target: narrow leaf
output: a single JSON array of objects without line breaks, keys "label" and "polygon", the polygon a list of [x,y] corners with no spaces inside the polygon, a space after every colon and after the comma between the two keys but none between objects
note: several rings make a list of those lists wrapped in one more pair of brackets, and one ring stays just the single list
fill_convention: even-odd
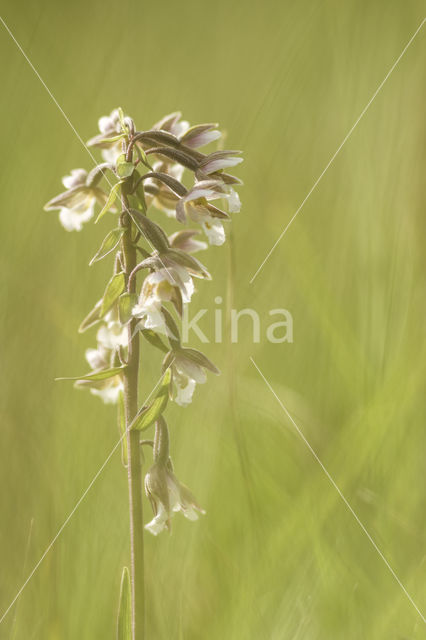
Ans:
[{"label": "narrow leaf", "polygon": [[100,220],[114,204],[115,200],[117,196],[117,192],[120,186],[120,182],[116,182],[118,183],[114,184],[110,192],[106,202],[104,206],[97,217],[95,221],[95,224],[99,222]]},{"label": "narrow leaf", "polygon": [[166,408],[169,396],[169,387],[171,379],[171,369],[169,367],[164,374],[156,396],[152,403],[140,411],[135,418],[130,426],[130,430],[136,430],[141,431],[147,429],[152,423],[156,421]]},{"label": "narrow leaf", "polygon": [[157,333],[150,329],[142,329],[141,332],[142,334],[149,343],[159,349],[165,353],[169,351],[168,347],[165,345]]},{"label": "narrow leaf", "polygon": [[117,640],[131,640],[131,588],[129,572],[127,567],[123,568],[121,583],[119,607],[117,623]]},{"label": "narrow leaf", "polygon": [[170,343],[173,347],[180,346],[180,336],[178,327],[173,317],[166,307],[163,306],[161,310],[163,314],[169,334],[168,338]]},{"label": "narrow leaf", "polygon": [[81,334],[82,333],[95,324],[100,321],[101,317],[100,311],[101,313],[102,300],[99,300],[96,304],[94,308],[93,308],[82,322],[78,330]]},{"label": "narrow leaf", "polygon": [[104,239],[102,243],[100,248],[94,257],[90,260],[89,266],[98,261],[102,259],[110,253],[115,249],[124,233],[125,229],[123,228],[117,228],[110,231]]},{"label": "narrow leaf", "polygon": [[60,377],[55,379],[58,381],[64,380],[75,381],[84,380],[91,381],[102,380],[110,378],[119,374],[123,372],[126,367],[124,366],[120,366],[107,369],[103,369],[98,371],[94,371],[81,376],[71,377]]},{"label": "narrow leaf", "polygon": [[102,306],[100,314],[103,316],[107,313],[117,299],[123,291],[125,287],[125,272],[120,272],[112,277],[106,287],[102,302]]},{"label": "narrow leaf", "polygon": [[131,312],[133,308],[137,302],[137,295],[133,293],[129,293],[125,292],[119,298],[119,319],[121,324],[124,325],[128,323],[132,316]]}]

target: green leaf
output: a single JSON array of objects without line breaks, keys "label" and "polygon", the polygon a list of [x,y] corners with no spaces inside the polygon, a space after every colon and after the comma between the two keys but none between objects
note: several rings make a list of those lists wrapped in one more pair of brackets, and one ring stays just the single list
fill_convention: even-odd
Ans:
[{"label": "green leaf", "polygon": [[103,241],[100,248],[94,257],[90,260],[89,266],[105,257],[115,249],[124,233],[125,229],[123,228],[115,228],[109,232]]},{"label": "green leaf", "polygon": [[127,162],[124,155],[119,157],[116,167],[118,176],[122,179],[127,178],[131,176],[135,168],[133,162]]},{"label": "green leaf", "polygon": [[119,430],[121,441],[121,446],[122,462],[124,467],[128,467],[128,453],[126,433],[126,421],[125,417],[124,396],[121,391],[118,398],[118,422]]},{"label": "green leaf", "polygon": [[168,347],[165,345],[157,333],[150,329],[142,329],[141,332],[142,334],[149,343],[162,351],[166,353],[169,351]]},{"label": "green leaf", "polygon": [[136,294],[126,292],[120,295],[118,304],[119,306],[119,319],[121,324],[125,325],[132,318],[131,312],[136,303],[138,298]]},{"label": "green leaf", "polygon": [[138,147],[140,146],[136,144],[134,146],[141,162],[144,165],[152,171],[153,171],[153,169],[146,156],[145,152],[142,147]]},{"label": "green leaf", "polygon": [[122,373],[126,366],[115,367],[107,369],[103,369],[98,371],[94,371],[81,376],[71,377],[64,377],[56,378],[57,381],[64,380],[75,381],[84,380],[93,381],[100,380],[104,380],[112,377]]},{"label": "green leaf", "polygon": [[114,143],[124,138],[125,134],[121,133],[122,134],[118,134],[115,136],[102,138],[101,136],[98,136],[99,140],[99,142],[104,143]]},{"label": "green leaf", "polygon": [[120,122],[123,132],[127,132],[127,128],[128,129],[124,119],[124,113],[122,108],[120,107],[119,106],[117,110],[119,116]]},{"label": "green leaf", "polygon": [[167,236],[161,227],[140,212],[135,209],[130,208],[128,211],[132,218],[136,226],[146,240],[147,239],[160,253],[169,250],[169,244]]},{"label": "green leaf", "polygon": [[121,582],[119,606],[117,624],[117,640],[131,640],[131,588],[129,572],[127,567],[123,567]]},{"label": "green leaf", "polygon": [[96,304],[94,308],[93,308],[82,322],[78,330],[80,334],[82,333],[95,324],[100,321],[101,317],[100,313],[102,304],[102,300],[99,300]]},{"label": "green leaf", "polygon": [[130,430],[136,430],[141,431],[147,429],[152,423],[156,421],[166,408],[169,396],[169,387],[171,380],[171,371],[170,366],[165,372],[155,398],[151,404],[144,408],[137,414],[130,427]]},{"label": "green leaf", "polygon": [[115,200],[117,196],[117,192],[119,188],[121,183],[117,182],[118,183],[114,184],[110,192],[105,204],[97,217],[95,221],[95,224],[99,222],[100,220],[114,204]]},{"label": "green leaf", "polygon": [[123,291],[125,287],[125,272],[120,272],[112,277],[108,283],[104,293],[100,315],[103,317],[109,310]]}]

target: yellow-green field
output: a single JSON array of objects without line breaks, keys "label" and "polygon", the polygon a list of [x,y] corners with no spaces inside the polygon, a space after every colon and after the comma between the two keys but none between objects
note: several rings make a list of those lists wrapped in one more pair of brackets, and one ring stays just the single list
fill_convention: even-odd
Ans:
[{"label": "yellow-green field", "polygon": [[[190,122],[220,122],[228,148],[244,150],[245,163],[235,171],[244,181],[242,211],[232,219],[232,242],[199,255],[213,275],[213,282],[200,281],[192,309],[214,309],[216,295],[237,309],[252,307],[267,322],[269,309],[287,308],[294,319],[294,342],[281,344],[253,343],[249,319],[241,320],[240,342],[204,345],[194,340],[222,370],[221,377],[210,376],[189,408],[167,407],[176,473],[190,486],[208,513],[195,524],[176,516],[172,535],[146,536],[147,640],[415,640],[426,637],[426,611],[425,250],[425,79],[426,25],[422,28],[253,283],[249,281],[424,18],[421,0],[209,2],[63,2],[18,0],[3,7],[1,15],[84,141],[96,134],[98,117],[121,105],[140,129],[148,127],[166,113],[180,109]],[[60,178],[75,167],[93,168],[89,156],[8,33],[0,23],[2,166],[1,174],[0,593],[0,618],[119,438],[115,409],[55,378],[85,371],[84,350],[95,341],[95,330],[79,336],[77,326],[103,290],[110,264],[87,265],[111,224],[110,215],[79,233],[65,233],[55,213],[42,211],[45,202],[60,191]],[[0,640],[105,640],[114,638],[121,567],[129,562],[127,478],[117,450],[0,626]],[[362,523],[364,531],[251,362],[251,355]],[[141,399],[148,395],[158,377],[160,358],[144,342]],[[208,317],[199,324],[211,336]],[[145,501],[145,520],[152,516]]]}]

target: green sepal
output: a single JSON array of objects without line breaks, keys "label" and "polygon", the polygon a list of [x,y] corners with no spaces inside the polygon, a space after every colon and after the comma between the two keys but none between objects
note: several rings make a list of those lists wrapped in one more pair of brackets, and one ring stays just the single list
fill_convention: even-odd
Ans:
[{"label": "green sepal", "polygon": [[94,307],[85,318],[80,325],[78,332],[82,333],[95,324],[101,320],[101,314],[102,300],[99,300]]},{"label": "green sepal", "polygon": [[84,380],[91,381],[104,380],[113,377],[122,373],[126,366],[127,365],[122,365],[122,366],[99,370],[88,373],[81,376],[71,377],[61,377],[54,379],[57,381],[65,380],[74,381]]},{"label": "green sepal", "polygon": [[145,339],[153,346],[159,349],[165,353],[169,351],[168,347],[165,345],[157,333],[150,329],[141,329],[141,332]]},{"label": "green sepal", "polygon": [[180,335],[178,327],[173,317],[166,307],[162,306],[161,310],[163,314],[168,331],[168,339],[173,349],[174,348],[180,348]]},{"label": "green sepal", "polygon": [[142,431],[147,429],[150,425],[156,421],[166,408],[169,396],[169,388],[171,380],[171,369],[169,367],[164,374],[155,398],[151,404],[141,409],[138,413],[130,426],[130,430],[135,430]]},{"label": "green sepal", "polygon": [[117,192],[119,188],[121,183],[117,182],[118,183],[114,184],[109,194],[105,204],[104,206],[98,215],[95,221],[95,224],[99,222],[100,220],[114,204],[114,202],[117,196]]},{"label": "green sepal", "polygon": [[110,253],[115,249],[124,233],[125,229],[121,227],[114,229],[110,231],[104,239],[98,251],[89,263],[89,266],[102,259]]},{"label": "green sepal", "polygon": [[161,253],[168,250],[170,245],[169,244],[167,236],[160,226],[148,218],[139,211],[135,209],[130,208],[128,212],[136,226],[141,233],[143,237],[147,240]]},{"label": "green sepal", "polygon": [[119,606],[117,622],[117,640],[131,640],[131,587],[129,571],[127,567],[123,567],[121,582]]},{"label": "green sepal", "polygon": [[125,154],[121,154],[117,160],[116,165],[116,171],[119,178],[124,179],[130,177],[133,173],[135,167],[132,162],[127,162]]},{"label": "green sepal", "polygon": [[124,133],[127,133],[128,128],[125,122],[124,117],[124,113],[122,108],[120,107],[119,106],[117,110],[118,112],[119,118],[122,129]]},{"label": "green sepal", "polygon": [[100,314],[102,317],[106,314],[116,301],[124,289],[126,284],[124,272],[120,272],[114,275],[110,280],[107,285],[104,294]]},{"label": "green sepal", "polygon": [[103,138],[100,135],[99,138],[99,142],[102,143],[114,143],[124,138],[125,134],[124,133],[120,133],[115,136]]},{"label": "green sepal", "polygon": [[125,292],[120,295],[118,303],[119,319],[121,324],[123,325],[127,324],[132,317],[131,312],[136,303],[138,298],[136,294],[132,293]]}]

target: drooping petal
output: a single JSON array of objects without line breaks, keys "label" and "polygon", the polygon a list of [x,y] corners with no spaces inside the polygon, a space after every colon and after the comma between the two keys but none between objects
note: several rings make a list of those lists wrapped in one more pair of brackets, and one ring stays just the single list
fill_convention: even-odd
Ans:
[{"label": "drooping petal", "polygon": [[230,188],[229,195],[228,206],[230,214],[231,213],[235,213],[240,211],[241,207],[241,202],[239,196],[239,194],[232,188]]},{"label": "drooping petal", "polygon": [[152,534],[152,535],[156,536],[164,530],[167,526],[167,518],[165,518],[164,512],[162,513],[158,513],[150,522],[146,524],[144,528]]},{"label": "drooping petal", "polygon": [[181,375],[179,376],[175,376],[176,396],[174,400],[179,406],[185,407],[189,405],[192,401],[193,395],[196,385],[195,380],[191,379],[186,376]]},{"label": "drooping petal", "polygon": [[225,232],[222,223],[218,220],[210,217],[201,222],[201,225],[207,237],[210,244],[218,246],[222,245],[225,241]]}]

